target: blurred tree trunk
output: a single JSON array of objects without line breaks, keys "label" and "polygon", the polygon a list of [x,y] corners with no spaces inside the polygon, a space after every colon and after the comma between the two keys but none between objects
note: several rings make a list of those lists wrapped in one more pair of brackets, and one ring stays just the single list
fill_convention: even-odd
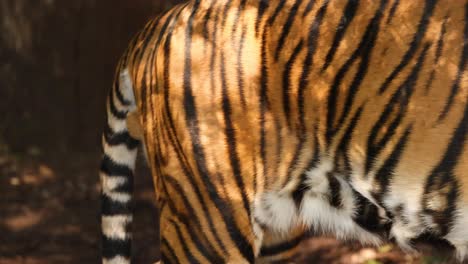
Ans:
[{"label": "blurred tree trunk", "polygon": [[82,0],[68,1],[46,0],[0,0],[0,86],[0,143],[5,143],[14,151],[23,151],[32,146],[38,147],[46,151],[95,151],[99,148],[105,105],[105,96],[112,83],[116,63],[131,38],[144,24],[149,18],[181,1],[137,0]]}]

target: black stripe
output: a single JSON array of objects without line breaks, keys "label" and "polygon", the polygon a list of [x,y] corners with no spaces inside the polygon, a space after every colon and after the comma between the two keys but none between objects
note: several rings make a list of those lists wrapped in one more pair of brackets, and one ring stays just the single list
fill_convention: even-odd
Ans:
[{"label": "black stripe", "polygon": [[211,43],[213,43],[211,46],[210,67],[210,79],[212,99],[214,97],[216,85],[215,80],[216,80],[215,76],[216,70],[215,71],[216,56],[216,52],[221,49],[215,44],[218,42],[217,37],[218,27],[219,23],[218,22],[219,16],[219,12],[216,12],[214,20],[214,28],[212,32],[212,39]]},{"label": "black stripe", "polygon": [[[283,138],[280,131],[281,131],[280,117],[278,115],[274,115],[274,119],[273,122],[275,134],[275,139],[274,143],[271,144],[275,146],[275,151],[274,156],[272,153],[271,157],[274,158],[273,163],[272,169],[271,171],[272,175],[277,175],[278,171],[279,168],[281,164],[280,161],[282,154],[283,146],[283,142],[282,138]],[[270,139],[273,140],[273,137]],[[272,142],[274,141],[269,141]]]},{"label": "black stripe", "polygon": [[298,143],[296,147],[296,149],[290,164],[288,167],[287,176],[286,180],[283,184],[283,186],[287,185],[292,179],[292,174],[295,169],[296,169],[300,159],[303,147],[305,143],[306,139],[304,135],[305,133],[305,128],[303,128],[300,133],[301,133],[298,138]]},{"label": "black stripe", "polygon": [[434,64],[438,64],[440,57],[441,57],[444,44],[444,39],[446,31],[446,24],[448,17],[449,16],[445,16],[444,19],[444,20],[441,26],[441,30],[439,34],[439,38],[438,38],[435,56],[434,60]]},{"label": "black stripe", "polygon": [[115,133],[110,127],[108,123],[106,123],[103,134],[105,139],[106,143],[111,146],[115,146],[123,144],[124,145],[129,149],[129,151],[133,150],[138,147],[140,142],[137,140],[132,138],[128,132],[123,132]]},{"label": "black stripe", "polygon": [[258,179],[257,181],[258,175],[258,165],[256,161],[257,160],[256,155],[251,155],[253,167],[253,176],[252,174],[253,182],[253,193],[257,193],[258,187]]},{"label": "black stripe", "polygon": [[398,8],[400,1],[401,0],[395,0],[395,1],[391,7],[387,18],[386,23],[387,25],[390,24],[395,14],[397,8]]},{"label": "black stripe", "polygon": [[307,5],[305,9],[303,14],[303,18],[304,18],[311,12],[313,7],[316,2],[315,0],[310,0]]},{"label": "black stripe", "polygon": [[175,221],[171,220],[170,223],[174,226],[176,233],[178,239],[181,247],[186,257],[189,262],[187,263],[192,263],[196,264],[201,262],[197,259],[195,257],[192,253],[187,244],[187,240],[182,236],[182,233],[179,226]]},{"label": "black stripe", "polygon": [[247,0],[241,0],[241,1],[237,10],[233,24],[234,26],[232,27],[231,36],[231,37],[233,41],[235,37],[235,33],[239,28],[239,22],[241,15],[243,12],[247,2]]},{"label": "black stripe", "polygon": [[267,173],[266,158],[266,136],[265,121],[266,123],[265,117],[268,110],[268,100],[267,96],[268,82],[268,71],[267,64],[268,66],[266,46],[267,45],[266,40],[267,31],[265,29],[262,36],[261,53],[261,66],[260,89],[260,100],[259,104],[260,112],[260,155],[264,177],[266,177]]},{"label": "black stripe", "polygon": [[112,190],[112,191],[116,192],[125,193],[131,193],[133,190],[133,180],[132,178],[129,182],[128,177],[127,180],[123,183],[122,183]]},{"label": "black stripe", "polygon": [[407,66],[416,53],[417,50],[424,36],[435,6],[437,1],[435,0],[427,0],[424,8],[423,14],[420,21],[419,21],[417,30],[410,44],[408,49],[404,55],[400,62],[387,78],[379,89],[379,93],[381,94],[386,91],[386,90],[390,84],[397,76],[403,69],[406,65]]},{"label": "black stripe", "polygon": [[[420,55],[417,62],[414,66],[411,72],[403,83],[397,89],[377,121],[372,128],[368,138],[367,151],[367,156],[365,168],[365,175],[369,172],[377,157],[391,139],[404,117],[419,77],[419,74],[423,66],[426,55],[430,45],[426,43],[423,50]],[[376,139],[383,133],[380,140]],[[388,126],[384,126],[389,122],[390,122]]]},{"label": "black stripe", "polygon": [[[166,34],[166,43],[164,44],[170,43],[170,34],[171,36],[174,29],[175,23],[178,19],[180,14],[183,9],[182,6],[178,11],[174,10],[169,15],[167,19],[164,23],[159,33],[158,38],[155,45],[157,50],[161,44],[163,40],[163,38]],[[166,55],[164,57],[168,55],[167,53],[163,53]],[[163,46],[166,47],[166,46],[167,45]]]},{"label": "black stripe", "polygon": [[256,26],[255,26],[257,35],[259,32],[260,24],[263,17],[266,11],[269,6],[270,1],[268,0],[259,0],[258,13],[256,21]]},{"label": "black stripe", "polygon": [[342,207],[341,185],[338,179],[332,174],[334,173],[328,173],[327,176],[329,187],[329,192],[328,199],[331,206],[338,209],[342,208]]},{"label": "black stripe", "polygon": [[111,114],[116,118],[122,120],[122,119],[126,119],[128,111],[124,110],[122,111],[118,110],[115,104],[114,103],[114,98],[113,93],[114,95],[114,90],[117,89],[116,86],[118,84],[115,84],[114,88],[111,89],[108,98],[109,106]]},{"label": "black stripe", "polygon": [[185,41],[185,55],[184,68],[183,85],[184,89],[183,100],[187,127],[191,137],[192,147],[197,167],[203,182],[208,192],[211,199],[219,210],[227,227],[229,234],[244,258],[248,261],[254,261],[254,255],[252,246],[239,229],[232,217],[232,210],[228,210],[230,206],[219,195],[216,190],[216,187],[211,180],[209,176],[210,174],[208,169],[206,166],[206,160],[202,144],[200,141],[200,133],[198,125],[198,121],[197,110],[192,92],[191,75],[191,54],[193,23],[196,11],[199,7],[200,1],[195,1],[192,12],[188,20]]},{"label": "black stripe", "polygon": [[244,23],[239,25],[239,21],[241,16],[241,14],[244,10],[248,0],[242,0],[238,9],[237,10],[236,17],[234,21],[234,25],[231,32],[233,41],[234,43],[234,38],[236,30],[240,27],[241,29],[241,35],[238,46],[237,61],[237,73],[238,87],[241,104],[242,108],[246,110],[247,105],[244,92],[244,71],[242,61],[246,35],[247,27]]},{"label": "black stripe", "polygon": [[[335,155],[335,159],[334,163],[336,168],[340,171],[340,173],[346,177],[351,177],[351,167],[350,160],[348,154],[349,144],[351,141],[353,133],[357,124],[361,117],[363,107],[361,106],[356,112],[342,137],[340,142],[337,148],[337,152]],[[340,168],[338,160],[340,158],[342,158],[344,167]]]},{"label": "black stripe", "polygon": [[240,37],[238,56],[237,60],[238,62],[237,68],[238,80],[238,85],[239,93],[241,104],[244,110],[246,109],[247,105],[244,90],[244,85],[245,87],[244,80],[244,68],[242,62],[244,48],[245,44],[246,30],[247,30],[245,24],[242,28],[241,39]]},{"label": "black stripe", "polygon": [[301,40],[297,45],[294,50],[291,56],[287,62],[285,66],[285,68],[282,78],[283,76],[283,108],[285,116],[286,121],[289,127],[291,125],[291,121],[289,117],[290,113],[290,101],[291,79],[291,74],[293,67],[294,64],[303,46],[303,40]]},{"label": "black stripe", "polygon": [[463,75],[464,75],[468,59],[468,2],[465,6],[464,29],[464,33],[463,48],[458,67],[457,75],[451,88],[449,96],[445,105],[444,109],[439,117],[439,121],[445,118],[453,104],[455,96],[458,92],[460,88],[460,84],[462,80]]},{"label": "black stripe", "polygon": [[344,36],[344,35],[355,16],[359,4],[359,0],[349,0],[343,12],[342,19],[341,17],[340,23],[337,29],[331,46],[326,56],[324,65],[322,67],[321,72],[325,71],[328,67],[333,59],[340,44]]},{"label": "black stripe", "polygon": [[223,4],[225,4],[224,9],[222,15],[222,20],[221,25],[223,29],[224,29],[226,21],[228,14],[229,9],[232,4],[232,0],[224,1],[227,2]]},{"label": "black stripe", "polygon": [[106,195],[105,194],[101,194],[101,215],[106,216],[126,215],[130,215],[132,213],[132,209],[133,207],[132,202],[121,202],[113,200]]},{"label": "black stripe", "polygon": [[357,210],[352,218],[354,222],[364,229],[372,233],[376,234],[381,232],[384,233],[388,233],[391,226],[391,222],[383,222],[379,214],[379,208],[358,192],[354,189],[352,189],[353,193],[354,201],[355,207],[356,205]]},{"label": "black stripe", "polygon": [[[358,90],[359,86],[364,78],[368,68],[372,51],[378,34],[380,21],[382,16],[382,13],[386,6],[387,1],[383,0],[373,17],[367,26],[366,30],[357,48],[351,56],[338,71],[335,77],[328,96],[328,103],[326,140],[328,145],[330,145],[331,141],[335,134],[343,124],[344,119],[349,115],[350,110],[354,97]],[[339,88],[344,77],[358,57],[362,57],[358,70],[350,86],[343,111],[335,126],[335,121],[338,117],[338,113],[336,113],[337,101],[340,93]]]},{"label": "black stripe", "polygon": [[[125,99],[120,90],[120,88],[119,84],[116,84],[116,88],[115,93],[116,91],[116,97],[122,105],[127,106],[131,105],[131,101],[130,101],[126,99]],[[119,82],[118,80],[117,83]]]},{"label": "black stripe", "polygon": [[[310,189],[310,185],[306,184],[307,176],[305,173],[302,173],[298,184],[294,191],[292,193],[292,197],[298,210],[299,210],[304,196],[306,192]],[[320,155],[319,151],[320,151],[318,139],[317,134],[317,132],[314,135],[314,147],[313,156],[308,163],[306,168],[305,171],[309,171],[315,168],[320,161]],[[315,126],[315,131],[318,131],[317,130]]]},{"label": "black stripe", "polygon": [[181,263],[174,250],[165,238],[162,238],[161,243],[161,257],[162,263],[166,264],[171,263]]},{"label": "black stripe", "polygon": [[202,34],[205,40],[206,40],[206,44],[210,43],[209,40],[209,34],[208,21],[209,23],[211,19],[211,15],[213,12],[213,5],[210,5],[210,6],[205,14],[204,18],[203,19],[203,23],[202,30],[203,34]]},{"label": "black stripe", "polygon": [[241,193],[244,207],[249,216],[250,214],[250,209],[249,200],[246,193],[246,187],[242,175],[241,165],[237,151],[237,142],[233,124],[231,117],[232,113],[231,104],[228,93],[227,80],[226,81],[227,75],[225,67],[225,62],[224,54],[221,55],[221,72],[222,94],[222,106],[225,124],[225,132],[229,155],[230,162],[236,183]]},{"label": "black stripe", "polygon": [[412,128],[410,125],[405,131],[403,135],[399,140],[392,151],[392,152],[385,161],[381,168],[376,172],[375,177],[377,190],[373,191],[373,195],[380,204],[382,204],[382,200],[387,192],[390,186],[390,182],[394,175],[394,171],[400,160],[403,152],[405,148],[411,134]]},{"label": "black stripe", "polygon": [[260,256],[272,256],[280,254],[293,249],[297,247],[302,241],[304,238],[304,234],[301,234],[293,239],[285,241],[281,243],[262,247],[260,251]]},{"label": "black stripe", "polygon": [[118,256],[122,256],[127,258],[130,259],[131,253],[131,240],[129,239],[124,240],[116,239],[109,238],[105,236],[102,236],[102,257],[107,259],[111,259]]},{"label": "black stripe", "polygon": [[105,154],[102,159],[101,164],[100,170],[109,176],[115,175],[113,176],[124,176],[131,177],[133,174],[132,170],[126,165],[118,164],[113,161],[110,157]]},{"label": "black stripe", "polygon": [[441,31],[439,35],[439,40],[438,38],[437,45],[434,60],[434,65],[430,75],[425,86],[425,95],[427,95],[435,77],[436,69],[438,62],[439,64],[440,57],[441,57],[444,44],[444,39],[446,31],[446,22],[448,18],[448,16],[446,16],[443,22],[441,27]]},{"label": "black stripe", "polygon": [[[297,0],[288,13],[289,13],[286,22],[283,27],[280,37],[278,41],[278,45],[276,49],[275,56],[275,60],[277,61],[281,52],[283,48],[287,37],[293,24],[295,18],[299,8],[302,2],[302,0]],[[281,1],[284,2],[286,1]]]},{"label": "black stripe", "polygon": [[[147,87],[142,87],[142,89],[140,89],[140,100],[141,104],[140,111],[142,119],[142,124],[147,124],[148,116],[146,113],[148,112],[148,101],[151,101],[151,99],[147,98],[147,92],[148,92],[145,88]],[[147,132],[146,129],[142,132],[145,133],[142,135],[146,138],[147,134],[148,136],[148,130]],[[150,106],[152,109],[152,102],[150,102]]]},{"label": "black stripe", "polygon": [[435,77],[435,70],[434,68],[431,72],[431,73],[424,87],[425,95],[428,95],[428,93]]},{"label": "black stripe", "polygon": [[302,173],[299,180],[299,183],[294,190],[291,195],[297,209],[299,210],[301,206],[303,199],[304,196],[307,191],[310,190],[311,186],[310,186],[306,183],[307,177],[308,176],[304,173]]},{"label": "black stripe", "polygon": [[286,1],[279,1],[278,5],[273,13],[269,18],[267,21],[267,24],[271,26],[275,21],[279,14],[281,12],[285,5]]}]

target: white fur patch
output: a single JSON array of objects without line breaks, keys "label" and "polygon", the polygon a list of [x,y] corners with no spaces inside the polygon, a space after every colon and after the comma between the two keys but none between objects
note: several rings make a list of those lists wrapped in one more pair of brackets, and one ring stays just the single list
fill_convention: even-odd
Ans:
[{"label": "white fur patch", "polygon": [[135,162],[137,153],[137,149],[129,150],[126,146],[122,144],[113,146],[109,145],[103,140],[104,153],[109,157],[110,157],[113,162],[120,165],[124,165],[129,167],[132,171],[135,167]]},{"label": "white fur patch", "polygon": [[332,168],[332,162],[322,162],[320,165],[306,173],[307,178],[305,182],[308,188],[303,197],[299,211],[290,192],[269,192],[262,195],[257,201],[254,207],[254,211],[255,217],[260,223],[277,232],[286,233],[299,224],[303,224],[307,227],[324,232],[333,234],[341,239],[357,239],[364,244],[379,245],[381,241],[379,237],[366,231],[353,221],[356,210],[354,202],[355,198],[350,185],[339,176],[336,177],[340,185],[340,194],[342,198],[342,207],[338,209],[332,206],[329,201],[330,189],[328,175]]},{"label": "white fur patch", "polygon": [[[422,186],[411,186],[409,185],[405,186],[395,185],[390,186],[390,193],[384,198],[383,202],[387,208],[391,209],[395,215],[390,233],[391,236],[394,237],[399,246],[404,250],[408,252],[415,252],[410,242],[411,239],[416,237],[422,233],[426,227],[430,224],[432,220],[427,218],[425,220],[426,224],[421,222],[421,207],[420,198],[422,194]],[[397,208],[403,206],[401,209],[397,209],[401,212],[396,213]]]},{"label": "white fur patch", "polygon": [[123,176],[114,176],[110,177],[104,173],[100,172],[101,182],[101,186],[103,190],[107,190],[109,191],[113,190],[126,183],[127,182],[127,178]]},{"label": "white fur patch", "polygon": [[255,245],[254,243],[255,254],[258,255],[261,249],[261,245],[262,247],[264,233],[262,229],[259,224],[254,219],[253,222],[253,230],[255,238]]},{"label": "white fur patch", "polygon": [[411,239],[415,237],[415,233],[411,230],[409,229],[407,225],[402,224],[401,221],[395,221],[392,225],[391,231],[390,232],[390,236],[394,238],[400,248],[401,247],[405,252],[410,253],[414,253],[415,251],[412,244],[411,243]]},{"label": "white fur patch", "polygon": [[343,178],[339,176],[335,176],[338,180],[340,184],[341,189],[342,205],[342,210],[348,215],[352,217],[354,217],[356,213],[354,201],[355,199],[353,192],[350,186]]},{"label": "white fur patch", "polygon": [[466,243],[462,245],[454,245],[456,249],[456,256],[459,261],[462,262],[466,260],[468,260],[468,246]]},{"label": "white fur patch", "polygon": [[119,77],[120,87],[122,94],[125,99],[130,102],[133,107],[134,108],[129,110],[133,110],[135,107],[135,97],[134,95],[132,81],[129,72],[127,68],[123,69],[125,70],[122,70]]},{"label": "white fur patch", "polygon": [[297,209],[291,195],[282,195],[278,193],[269,192],[262,195],[257,203],[254,207],[254,212],[255,218],[262,224],[267,226],[273,230],[279,232],[288,232],[291,228],[297,224]]},{"label": "white fur patch", "polygon": [[[131,105],[126,106],[121,103],[117,98],[116,92],[114,93],[112,98],[107,99],[112,101],[116,108],[120,111],[125,111],[130,112],[136,109],[135,99],[133,89],[133,87],[128,69],[124,69],[120,74],[119,79],[119,90],[122,94],[125,100],[129,101]],[[127,131],[127,125],[125,119],[119,119],[112,115],[112,113],[110,110],[110,102],[107,102],[108,123],[114,132],[123,132]]]},{"label": "white fur patch", "polygon": [[111,259],[104,259],[102,260],[102,264],[129,264],[130,262],[131,261],[127,258],[120,256],[118,256]]},{"label": "white fur patch", "polygon": [[320,164],[314,168],[306,172],[307,180],[307,182],[306,182],[311,189],[312,190],[316,192],[325,192],[328,188],[328,181],[325,182],[325,185],[323,185],[327,175],[333,168],[333,163],[328,159],[324,159]]},{"label": "white fur patch", "polygon": [[117,192],[111,192],[104,190],[103,189],[103,194],[104,194],[112,200],[115,201],[122,203],[127,203],[131,200],[132,196],[131,195],[127,193]]},{"label": "white fur patch", "polygon": [[110,107],[108,102],[107,105],[107,113],[108,113],[107,117],[109,126],[112,130],[112,131],[116,133],[125,132],[127,131],[127,124],[126,119],[119,119],[114,116],[110,110]]},{"label": "white fur patch", "polygon": [[113,239],[118,239],[123,240],[129,238],[130,234],[126,232],[125,227],[126,229],[127,223],[131,223],[132,219],[132,215],[118,215],[116,216],[103,216],[102,219],[102,233],[107,237]]},{"label": "white fur patch", "polygon": [[330,205],[327,197],[317,194],[311,192],[306,194],[301,205],[300,217],[304,225],[322,232],[334,234],[337,238],[345,240],[348,239],[356,239],[365,244],[378,245],[381,241],[378,237],[366,231],[357,225],[353,220],[351,215],[345,211],[339,210],[331,206]]},{"label": "white fur patch", "polygon": [[468,261],[468,206],[460,206],[458,209],[458,213],[456,216],[453,227],[450,231],[445,238],[449,241],[455,246],[457,254],[457,259],[461,261],[467,259]]},{"label": "white fur patch", "polygon": [[115,189],[126,182],[126,179],[123,177],[113,177],[115,176],[110,177],[104,173],[100,172],[100,179],[102,191],[102,193],[112,200],[117,202],[126,203],[130,201],[132,197],[130,193],[116,192]]}]

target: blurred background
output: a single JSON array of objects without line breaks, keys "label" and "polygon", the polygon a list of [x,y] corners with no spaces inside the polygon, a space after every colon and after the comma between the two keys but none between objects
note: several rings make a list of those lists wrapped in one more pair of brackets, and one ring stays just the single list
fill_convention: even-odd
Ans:
[{"label": "blurred background", "polygon": [[[111,85],[116,62],[134,33],[138,31],[148,19],[183,0],[76,0],[72,1],[56,0],[0,0],[0,220],[0,264],[19,263],[99,263],[100,236],[98,167],[100,152],[100,133],[103,126],[105,96]],[[412,256],[404,254],[390,244],[377,249],[364,248],[354,243],[341,243],[331,238],[311,237],[302,243],[298,263],[447,263],[446,255],[434,250],[424,255]],[[140,163],[136,179],[136,201],[134,263],[154,263],[158,258],[157,213],[153,200],[152,182],[146,167]]]}]

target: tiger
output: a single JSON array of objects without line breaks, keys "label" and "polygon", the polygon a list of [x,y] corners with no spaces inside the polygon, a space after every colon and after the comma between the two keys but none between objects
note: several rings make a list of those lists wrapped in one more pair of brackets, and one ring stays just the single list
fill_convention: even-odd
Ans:
[{"label": "tiger", "polygon": [[102,193],[102,263],[129,263],[131,259],[132,187],[138,148],[142,146],[152,174],[160,216],[160,253],[162,263],[259,263],[285,250],[289,257],[303,235],[310,230],[331,234],[342,240],[357,240],[364,244],[377,245],[391,238],[404,250],[413,251],[415,239],[427,235],[447,241],[455,250],[458,261],[467,261],[468,245],[468,2],[463,0],[189,0],[150,20],[131,42],[118,63],[114,82],[106,103],[106,123],[102,137],[103,155],[100,170]]}]

